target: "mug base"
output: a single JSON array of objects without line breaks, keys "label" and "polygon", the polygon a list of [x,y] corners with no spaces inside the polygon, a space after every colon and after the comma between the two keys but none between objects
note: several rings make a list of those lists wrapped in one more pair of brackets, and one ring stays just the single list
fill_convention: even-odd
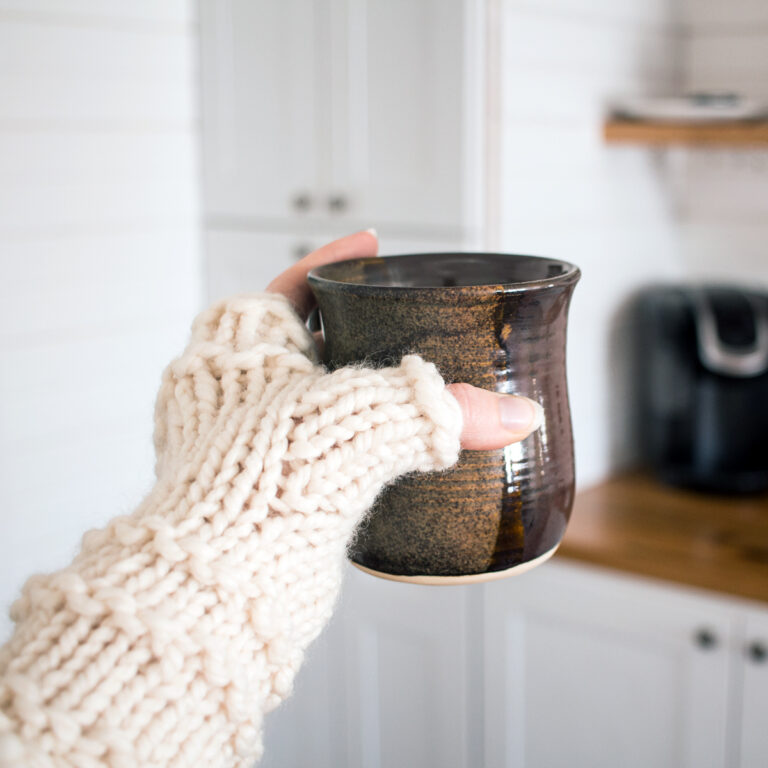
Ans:
[{"label": "mug base", "polygon": [[503,570],[481,573],[456,576],[412,575],[399,575],[378,571],[359,564],[353,561],[349,561],[358,569],[373,576],[388,580],[426,585],[458,585],[479,583],[493,581],[527,572],[551,558],[559,547],[559,542],[554,548],[531,560]]}]

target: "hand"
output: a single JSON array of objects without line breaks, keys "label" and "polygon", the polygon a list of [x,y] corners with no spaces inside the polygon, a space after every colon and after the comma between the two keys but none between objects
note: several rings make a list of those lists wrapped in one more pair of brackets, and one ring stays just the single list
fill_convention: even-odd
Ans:
[{"label": "hand", "polygon": [[[541,406],[530,399],[520,396],[498,394],[463,383],[454,383],[446,387],[460,405],[463,416],[461,443],[463,448],[473,450],[493,450],[523,439],[540,426],[542,418]],[[285,295],[292,303],[301,317],[306,320],[315,303],[314,298],[306,279],[309,271],[321,265],[353,258],[377,256],[378,250],[378,239],[372,231],[362,231],[335,241],[311,253],[274,279],[268,287],[268,291]]]}]

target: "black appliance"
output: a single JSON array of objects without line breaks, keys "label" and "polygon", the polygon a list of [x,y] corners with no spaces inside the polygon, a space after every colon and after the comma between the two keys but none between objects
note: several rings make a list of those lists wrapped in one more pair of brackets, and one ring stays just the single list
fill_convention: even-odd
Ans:
[{"label": "black appliance", "polygon": [[638,430],[645,461],[661,481],[701,490],[725,493],[750,493],[768,490],[768,293],[729,287],[663,287],[648,289],[640,295],[636,306],[638,411]]}]

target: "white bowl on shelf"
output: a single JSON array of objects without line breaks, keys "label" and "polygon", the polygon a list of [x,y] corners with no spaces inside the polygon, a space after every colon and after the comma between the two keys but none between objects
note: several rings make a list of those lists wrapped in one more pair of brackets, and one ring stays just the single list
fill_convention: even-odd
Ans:
[{"label": "white bowl on shelf", "polygon": [[755,99],[730,93],[696,93],[690,95],[675,97],[652,97],[646,96],[630,97],[614,100],[611,106],[612,114],[618,118],[662,122],[719,122],[768,119],[768,101]]}]

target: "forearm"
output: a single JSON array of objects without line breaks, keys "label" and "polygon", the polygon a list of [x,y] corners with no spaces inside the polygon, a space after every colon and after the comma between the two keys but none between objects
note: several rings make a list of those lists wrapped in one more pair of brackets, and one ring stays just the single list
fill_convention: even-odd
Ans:
[{"label": "forearm", "polygon": [[81,554],[62,573],[31,579],[14,610],[17,631],[0,656],[0,766],[249,766],[260,753],[260,717],[289,693],[304,650],[329,618],[339,589],[345,547],[361,517],[383,485],[404,472],[446,467],[456,459],[461,417],[435,369],[416,358],[407,358],[399,368],[379,371],[346,369],[327,375],[307,357],[306,333],[281,303],[244,301],[205,313],[196,324],[197,341],[167,371],[158,403],[158,484],[136,512],[86,536]]}]

